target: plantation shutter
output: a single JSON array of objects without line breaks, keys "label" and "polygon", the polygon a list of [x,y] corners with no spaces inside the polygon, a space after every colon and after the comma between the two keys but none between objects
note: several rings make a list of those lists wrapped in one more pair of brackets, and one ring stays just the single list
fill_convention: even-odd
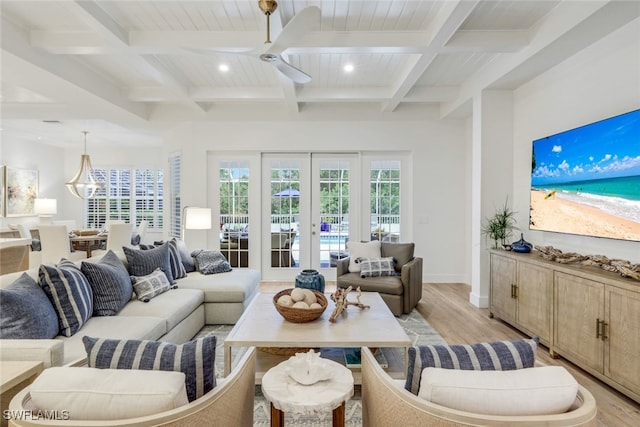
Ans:
[{"label": "plantation shutter", "polygon": [[169,160],[169,187],[170,191],[169,222],[169,228],[168,233],[169,237],[173,237],[182,238],[181,231],[181,165],[182,161],[180,153],[175,153],[170,155]]}]

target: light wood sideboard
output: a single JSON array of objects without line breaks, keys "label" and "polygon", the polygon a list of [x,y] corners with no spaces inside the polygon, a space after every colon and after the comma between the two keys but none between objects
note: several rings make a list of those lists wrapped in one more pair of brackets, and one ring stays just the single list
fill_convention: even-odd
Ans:
[{"label": "light wood sideboard", "polygon": [[640,403],[640,282],[594,267],[589,267],[578,264],[562,264],[545,260],[536,253],[522,254],[499,250],[490,250],[490,316],[499,318],[530,336],[538,336],[554,356],[562,356],[633,399]]}]

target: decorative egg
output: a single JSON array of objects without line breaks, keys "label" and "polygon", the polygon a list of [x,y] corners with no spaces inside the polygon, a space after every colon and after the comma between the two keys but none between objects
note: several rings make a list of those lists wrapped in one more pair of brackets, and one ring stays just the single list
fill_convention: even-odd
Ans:
[{"label": "decorative egg", "polygon": [[308,305],[303,301],[298,301],[294,303],[292,307],[294,308],[309,309],[309,305]]},{"label": "decorative egg", "polygon": [[320,304],[316,302],[311,304],[310,304],[309,308],[311,309],[315,309],[322,308],[321,304]]},{"label": "decorative egg", "polygon": [[294,302],[291,297],[292,296],[287,295],[283,295],[278,298],[277,302],[279,305],[289,307],[293,305],[295,303]]},{"label": "decorative egg", "polygon": [[304,295],[304,302],[305,302],[309,305],[310,305],[317,302],[317,298],[315,294],[309,289],[303,289]]},{"label": "decorative egg", "polygon": [[294,302],[303,301],[305,297],[305,294],[302,288],[295,288],[291,291],[290,295],[292,299]]}]

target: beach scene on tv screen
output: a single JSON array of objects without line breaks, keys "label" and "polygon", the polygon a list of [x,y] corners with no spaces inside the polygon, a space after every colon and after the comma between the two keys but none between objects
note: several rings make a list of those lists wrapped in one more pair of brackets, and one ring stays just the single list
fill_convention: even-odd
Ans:
[{"label": "beach scene on tv screen", "polygon": [[533,141],[532,156],[530,229],[636,241],[640,241],[640,110],[634,111]]}]

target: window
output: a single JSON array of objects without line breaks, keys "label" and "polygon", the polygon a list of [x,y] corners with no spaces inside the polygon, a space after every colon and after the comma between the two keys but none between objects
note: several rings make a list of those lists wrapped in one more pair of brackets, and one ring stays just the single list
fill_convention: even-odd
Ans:
[{"label": "window", "polygon": [[169,187],[170,191],[169,208],[169,225],[168,236],[173,237],[182,238],[181,221],[181,153],[175,153],[169,156]]},{"label": "window", "polygon": [[396,242],[400,241],[400,165],[401,161],[372,161],[370,172],[370,203],[371,239],[386,241]]},{"label": "window", "polygon": [[86,211],[85,226],[89,228],[102,228],[107,220],[121,220],[139,225],[141,220],[147,220],[149,229],[161,229],[163,225],[163,170],[117,169],[95,169],[96,179],[100,182],[106,183],[104,187],[98,190],[93,198],[86,200]]}]

